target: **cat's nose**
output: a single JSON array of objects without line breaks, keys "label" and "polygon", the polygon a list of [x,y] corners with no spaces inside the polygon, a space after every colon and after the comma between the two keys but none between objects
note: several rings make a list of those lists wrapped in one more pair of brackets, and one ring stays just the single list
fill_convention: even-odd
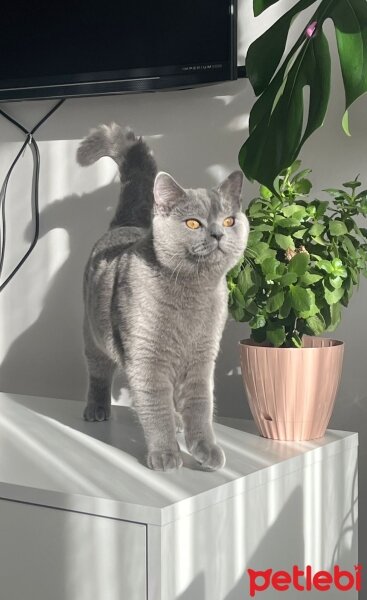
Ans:
[{"label": "cat's nose", "polygon": [[224,233],[221,228],[216,225],[213,225],[210,229],[210,235],[219,241],[223,237]]}]

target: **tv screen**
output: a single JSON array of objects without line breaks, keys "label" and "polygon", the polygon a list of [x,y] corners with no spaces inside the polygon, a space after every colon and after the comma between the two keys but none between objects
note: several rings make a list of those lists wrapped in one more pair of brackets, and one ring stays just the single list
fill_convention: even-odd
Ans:
[{"label": "tv screen", "polygon": [[17,0],[13,3],[5,3],[2,9],[0,44],[0,99],[42,98],[104,94],[183,87],[233,79],[237,77],[236,26],[236,0],[130,0],[130,2],[112,0],[64,0],[58,3],[47,0]]}]

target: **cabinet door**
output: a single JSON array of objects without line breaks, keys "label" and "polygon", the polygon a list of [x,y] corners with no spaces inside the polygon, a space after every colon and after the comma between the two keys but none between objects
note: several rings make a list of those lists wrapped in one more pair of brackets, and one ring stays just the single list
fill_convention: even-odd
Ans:
[{"label": "cabinet door", "polygon": [[0,500],[0,599],[5,600],[119,600],[146,600],[146,526],[113,519],[9,501]]}]

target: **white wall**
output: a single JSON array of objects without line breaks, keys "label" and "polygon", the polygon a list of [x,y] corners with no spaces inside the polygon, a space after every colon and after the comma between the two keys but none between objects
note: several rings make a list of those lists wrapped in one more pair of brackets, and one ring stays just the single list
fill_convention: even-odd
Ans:
[{"label": "white wall", "polygon": [[[106,229],[117,199],[118,185],[114,163],[106,158],[86,170],[77,166],[74,157],[79,140],[96,124],[113,121],[130,125],[149,140],[156,154],[161,168],[172,173],[183,186],[213,186],[237,165],[237,152],[247,135],[248,115],[254,96],[247,80],[242,80],[201,89],[112,97],[68,100],[37,134],[42,157],[40,189],[41,238],[33,254],[13,281],[0,296],[0,390],[83,400],[86,383],[86,376],[82,352],[81,320],[82,316],[81,284],[83,268],[93,243]],[[316,194],[324,187],[335,187],[359,173],[367,186],[366,160],[367,138],[366,99],[362,99],[352,108],[351,121],[352,138],[348,138],[342,133],[340,123],[343,110],[343,96],[341,79],[338,72],[334,82],[330,108],[324,128],[313,136],[302,152],[304,165],[313,169],[314,186]],[[367,451],[366,298],[367,288],[365,280],[344,315],[342,323],[335,335],[347,342],[343,379],[332,422],[332,427],[360,431],[361,457],[361,507],[367,503],[367,478],[365,464]],[[229,322],[224,335],[217,371],[218,412],[223,415],[249,417],[238,368],[237,341],[248,334],[247,326]],[[26,247],[31,235],[29,206],[31,174],[31,160],[28,151],[14,173],[8,191],[9,242],[6,260],[6,271],[10,270]],[[280,7],[271,8],[265,18],[254,23],[250,1],[240,0],[240,21],[239,52],[242,57],[249,42],[277,16]],[[0,176],[2,180],[23,138],[12,125],[0,119]],[[30,127],[49,109],[52,101],[7,104],[7,111]],[[246,183],[244,193],[247,200],[254,194],[256,187]],[[366,517],[362,515],[361,531],[367,531]],[[363,552],[366,558],[366,539],[362,540]]]}]

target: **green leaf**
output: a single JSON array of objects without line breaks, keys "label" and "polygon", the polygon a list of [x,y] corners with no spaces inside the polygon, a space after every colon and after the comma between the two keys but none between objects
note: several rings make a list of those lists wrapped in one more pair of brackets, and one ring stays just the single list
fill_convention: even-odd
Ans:
[{"label": "green leaf", "polygon": [[240,307],[245,308],[246,306],[246,302],[243,296],[238,287],[235,287],[233,291],[233,297],[237,303]]},{"label": "green leaf", "polygon": [[295,173],[296,173],[301,165],[301,161],[300,159],[293,161],[293,164],[288,167],[286,171],[286,177],[289,178]]},{"label": "green leaf", "polygon": [[297,348],[302,348],[303,346],[302,338],[295,332],[294,333],[291,339],[293,346]]},{"label": "green leaf", "polygon": [[326,330],[327,332],[331,332],[335,330],[339,324],[341,320],[341,304],[337,303],[332,305],[329,308],[329,322],[328,326]]},{"label": "green leaf", "polygon": [[317,236],[321,235],[324,231],[326,226],[320,223],[314,223],[310,229],[309,232],[311,236]]},{"label": "green leaf", "polygon": [[[333,20],[336,32],[336,37],[341,68],[345,90],[346,104],[346,111],[353,102],[360,96],[367,91],[367,55],[366,51],[367,43],[367,3],[363,0],[352,0],[342,1],[340,0],[332,3],[332,7],[329,15]],[[349,135],[349,129],[347,126],[344,131]]]},{"label": "green leaf", "polygon": [[280,290],[273,295],[269,297],[266,304],[266,308],[267,312],[272,313],[276,312],[283,305],[284,299],[284,291]]},{"label": "green leaf", "polygon": [[[240,150],[239,158],[240,166],[249,179],[256,179],[274,191],[274,179],[283,169],[292,164],[305,140],[323,123],[330,93],[330,55],[327,41],[323,33],[319,34],[312,38],[301,37],[294,53],[290,55],[266,90],[263,84],[268,85],[268,75],[274,63],[275,55],[268,61],[268,52],[256,54],[256,64],[262,63],[269,67],[263,78],[253,77],[252,81],[257,92],[264,91],[253,107],[250,116],[250,136]],[[310,90],[309,109],[304,129],[304,99],[303,90],[307,85]],[[249,75],[260,75],[253,67],[249,71]],[[301,49],[297,55],[295,54],[301,44]],[[251,45],[247,57],[251,52]]]},{"label": "green leaf", "polygon": [[[279,64],[285,49],[290,27],[293,20],[297,13],[315,2],[315,0],[300,0],[297,4],[280,17],[274,24],[251,44],[246,55],[246,70],[252,86],[256,95],[262,93],[269,84]],[[264,9],[273,4],[277,0],[254,0],[254,13],[257,17]],[[259,57],[263,57],[260,65],[259,63]]]},{"label": "green leaf", "polygon": [[256,314],[258,315],[253,316],[251,320],[249,322],[251,329],[258,329],[266,326],[266,320],[264,316],[265,315],[260,314]]},{"label": "green leaf", "polygon": [[322,190],[330,195],[336,199],[340,198],[344,198],[347,194],[346,194],[345,190],[334,188],[327,188]]},{"label": "green leaf", "polygon": [[349,237],[345,237],[342,242],[342,246],[348,255],[353,259],[355,259],[357,254],[356,249],[354,245]]},{"label": "green leaf", "polygon": [[261,185],[260,188],[260,194],[262,198],[267,199],[271,198],[273,195],[272,191],[270,190],[265,186]]},{"label": "green leaf", "polygon": [[256,242],[252,247],[252,251],[255,258],[257,262],[261,263],[264,259],[268,257],[275,256],[277,252],[269,248],[268,244],[264,242]]},{"label": "green leaf", "polygon": [[329,274],[331,274],[333,271],[333,266],[331,262],[327,260],[321,259],[316,263],[316,267],[317,267],[322,270]]},{"label": "green leaf", "polygon": [[345,187],[351,188],[353,190],[362,185],[358,180],[352,180],[354,181],[349,181],[342,184]]},{"label": "green leaf", "polygon": [[301,278],[300,282],[306,286],[309,286],[323,279],[323,275],[319,275],[307,272],[301,277]]},{"label": "green leaf", "polygon": [[302,239],[307,231],[307,229],[305,228],[297,231],[292,234],[293,237],[298,239]]},{"label": "green leaf", "polygon": [[315,213],[316,218],[319,218],[324,215],[329,205],[329,202],[327,201],[322,201],[316,200],[317,204],[316,215]]},{"label": "green leaf", "polygon": [[290,261],[288,267],[289,272],[293,272],[300,276],[304,275],[307,269],[309,263],[310,257],[308,253],[304,252],[300,252],[294,256]]},{"label": "green leaf", "polygon": [[349,269],[348,269],[351,276],[351,279],[354,284],[357,285],[359,281],[359,277],[357,269],[353,268],[354,267],[349,267]]},{"label": "green leaf", "polygon": [[303,178],[305,179],[300,179],[295,185],[295,190],[297,194],[308,195],[312,187],[312,183],[307,179]]},{"label": "green leaf", "polygon": [[254,296],[258,290],[259,286],[255,273],[253,269],[250,265],[246,265],[244,269],[239,274],[237,282],[239,289],[241,293],[244,298]]},{"label": "green leaf", "polygon": [[340,301],[344,294],[344,290],[343,287],[337,289],[333,289],[331,290],[324,284],[325,299],[328,304],[332,305]]},{"label": "green leaf", "polygon": [[307,319],[313,316],[314,316],[320,312],[318,307],[316,304],[312,304],[309,310],[299,312],[299,317],[303,319]]},{"label": "green leaf", "polygon": [[256,231],[263,232],[268,232],[273,231],[274,228],[273,225],[269,225],[264,223],[262,223],[259,225],[257,224],[253,226],[256,228]]},{"label": "green leaf", "polygon": [[329,231],[331,236],[337,236],[344,235],[348,233],[348,230],[344,222],[335,220],[329,222]]},{"label": "green leaf", "polygon": [[250,315],[254,316],[255,315],[259,312],[259,308],[255,302],[250,300],[246,305],[246,312]]},{"label": "green leaf", "polygon": [[324,320],[321,314],[316,314],[316,315],[309,317],[306,321],[308,326],[311,330],[313,334],[318,335],[322,334],[325,330],[326,329],[326,325]]},{"label": "green leaf", "polygon": [[281,285],[285,287],[290,285],[296,282],[298,278],[297,274],[294,272],[288,272],[283,275],[280,281]]},{"label": "green leaf", "polygon": [[280,326],[273,329],[268,329],[267,334],[267,338],[268,340],[273,346],[278,347],[282,346],[286,339],[285,328],[284,326]]},{"label": "green leaf", "polygon": [[300,223],[299,220],[294,218],[276,217],[275,222],[276,226],[279,227],[287,229],[293,229],[299,227]]},{"label": "green leaf", "polygon": [[296,219],[301,219],[305,217],[307,213],[305,207],[301,206],[297,204],[296,204],[291,205],[282,207],[281,212],[285,217],[292,217]]},{"label": "green leaf", "polygon": [[291,297],[290,293],[286,293],[283,305],[280,307],[279,311],[279,315],[278,315],[280,319],[284,319],[288,317],[290,313],[292,306]]},{"label": "green leaf", "polygon": [[313,236],[312,238],[313,242],[319,245],[323,246],[327,246],[328,244],[324,239],[319,236]]},{"label": "green leaf", "polygon": [[280,262],[273,257],[269,257],[269,258],[264,259],[262,263],[261,264],[261,268],[267,280],[272,280],[277,277],[277,268],[280,264]]},{"label": "green leaf", "polygon": [[259,217],[264,216],[265,215],[263,205],[259,202],[254,201],[248,208],[248,212],[249,216],[254,217],[260,216]]},{"label": "green leaf", "polygon": [[333,288],[337,289],[341,287],[343,283],[343,279],[339,276],[335,276],[337,277],[330,277],[329,279],[330,283]]},{"label": "green leaf", "polygon": [[282,234],[275,234],[275,240],[277,244],[281,249],[286,250],[290,248],[294,250],[295,248],[294,242],[291,236],[287,236]]},{"label": "green leaf", "polygon": [[254,17],[258,16],[265,10],[269,7],[276,3],[279,0],[254,0],[253,3],[253,7]]},{"label": "green leaf", "polygon": [[234,307],[236,308],[231,308],[231,313],[234,319],[239,322],[242,322],[244,319],[245,312],[243,308],[239,306]]},{"label": "green leaf", "polygon": [[256,229],[257,230],[251,230],[249,233],[248,242],[248,246],[251,246],[256,243],[262,240],[263,235],[262,232]]},{"label": "green leaf", "polygon": [[305,288],[297,286],[291,286],[290,289],[292,307],[298,312],[308,312],[315,303],[315,295],[309,288]]},{"label": "green leaf", "polygon": [[343,278],[347,278],[347,272],[340,258],[334,258],[332,261],[332,272],[334,276],[339,276]]}]

